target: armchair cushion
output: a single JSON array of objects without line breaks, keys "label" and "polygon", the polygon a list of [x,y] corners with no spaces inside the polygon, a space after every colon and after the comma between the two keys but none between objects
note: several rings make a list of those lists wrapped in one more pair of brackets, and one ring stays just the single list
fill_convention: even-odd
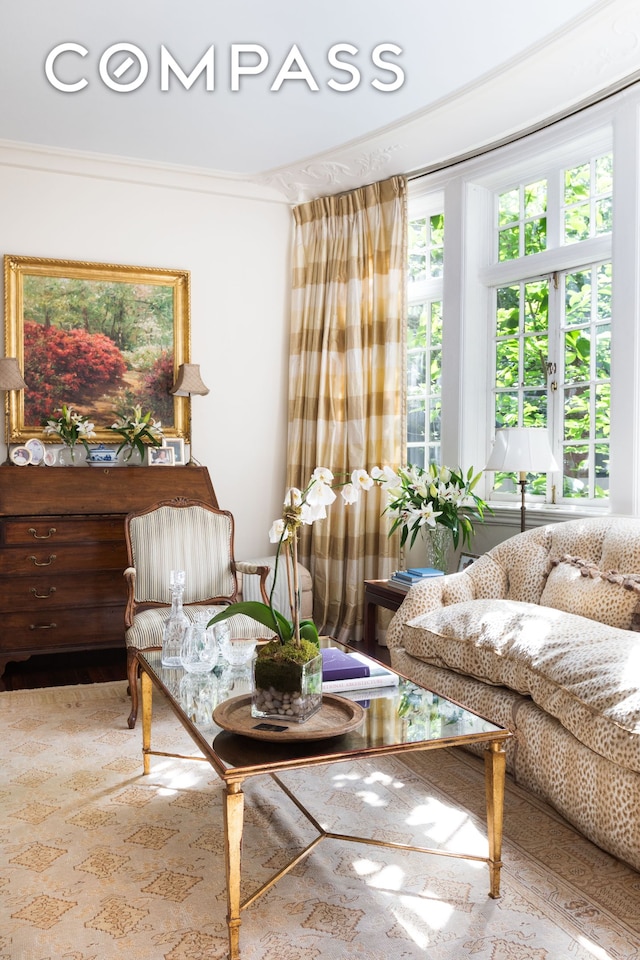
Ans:
[{"label": "armchair cushion", "polygon": [[[161,647],[164,625],[170,614],[170,607],[160,607],[141,611],[135,616],[133,624],[126,632],[125,637],[127,647],[132,647],[138,650]],[[262,625],[250,618],[243,615],[237,615],[228,619],[232,638],[245,638],[254,637],[258,639],[269,639],[275,635]],[[212,616],[224,609],[224,605],[199,605],[195,604],[183,607],[183,611],[189,621],[193,622],[198,614],[205,606]]]}]

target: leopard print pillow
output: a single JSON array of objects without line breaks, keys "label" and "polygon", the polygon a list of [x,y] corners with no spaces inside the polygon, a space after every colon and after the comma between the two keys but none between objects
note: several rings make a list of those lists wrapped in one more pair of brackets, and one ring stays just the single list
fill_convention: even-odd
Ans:
[{"label": "leopard print pillow", "polygon": [[640,631],[640,575],[622,574],[615,571],[602,572],[595,564],[570,555],[565,555],[552,561],[552,567],[540,600],[541,605],[585,617],[616,628]]}]

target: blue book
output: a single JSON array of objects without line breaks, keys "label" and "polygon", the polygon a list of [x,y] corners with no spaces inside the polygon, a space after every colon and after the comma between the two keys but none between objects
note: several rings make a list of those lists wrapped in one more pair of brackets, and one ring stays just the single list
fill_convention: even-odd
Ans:
[{"label": "blue book", "polygon": [[422,567],[420,568],[409,568],[407,572],[415,577],[420,578],[439,576],[443,576],[443,571],[432,567]]},{"label": "blue book", "polygon": [[415,574],[408,571],[398,571],[392,576],[395,580],[411,584],[413,584],[421,581],[424,577]]}]

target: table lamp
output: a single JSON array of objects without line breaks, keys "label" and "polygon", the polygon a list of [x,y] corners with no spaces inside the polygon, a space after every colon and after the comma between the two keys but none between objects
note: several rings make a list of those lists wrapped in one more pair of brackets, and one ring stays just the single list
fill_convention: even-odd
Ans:
[{"label": "table lamp", "polygon": [[[7,392],[11,390],[20,390],[26,388],[26,384],[20,372],[17,359],[13,357],[0,358],[0,390]],[[7,448],[7,456],[4,464],[6,465],[11,463],[9,452],[9,401],[7,396],[5,399],[5,440]]]},{"label": "table lamp", "polygon": [[547,473],[559,469],[550,447],[547,428],[534,427],[516,427],[497,430],[494,445],[484,470],[517,473],[521,494],[521,533],[525,530],[526,509],[525,504],[525,491],[526,477],[528,473]]},{"label": "table lamp", "polygon": [[[190,397],[196,395],[206,395],[210,392],[208,388],[201,379],[199,364],[181,364],[179,367],[176,381],[170,392],[175,396]],[[189,465],[194,465],[196,462],[192,455],[193,443],[190,441],[190,456]]]}]

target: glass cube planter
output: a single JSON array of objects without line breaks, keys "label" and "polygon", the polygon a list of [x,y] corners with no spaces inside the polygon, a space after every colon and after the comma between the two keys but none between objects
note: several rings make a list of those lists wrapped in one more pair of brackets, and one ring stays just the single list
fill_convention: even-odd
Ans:
[{"label": "glass cube planter", "polygon": [[257,657],[253,664],[254,678],[251,715],[256,718],[271,719],[299,723],[303,723],[320,710],[322,703],[322,657],[319,653],[316,657],[302,664],[287,660],[280,660],[267,657]]}]

